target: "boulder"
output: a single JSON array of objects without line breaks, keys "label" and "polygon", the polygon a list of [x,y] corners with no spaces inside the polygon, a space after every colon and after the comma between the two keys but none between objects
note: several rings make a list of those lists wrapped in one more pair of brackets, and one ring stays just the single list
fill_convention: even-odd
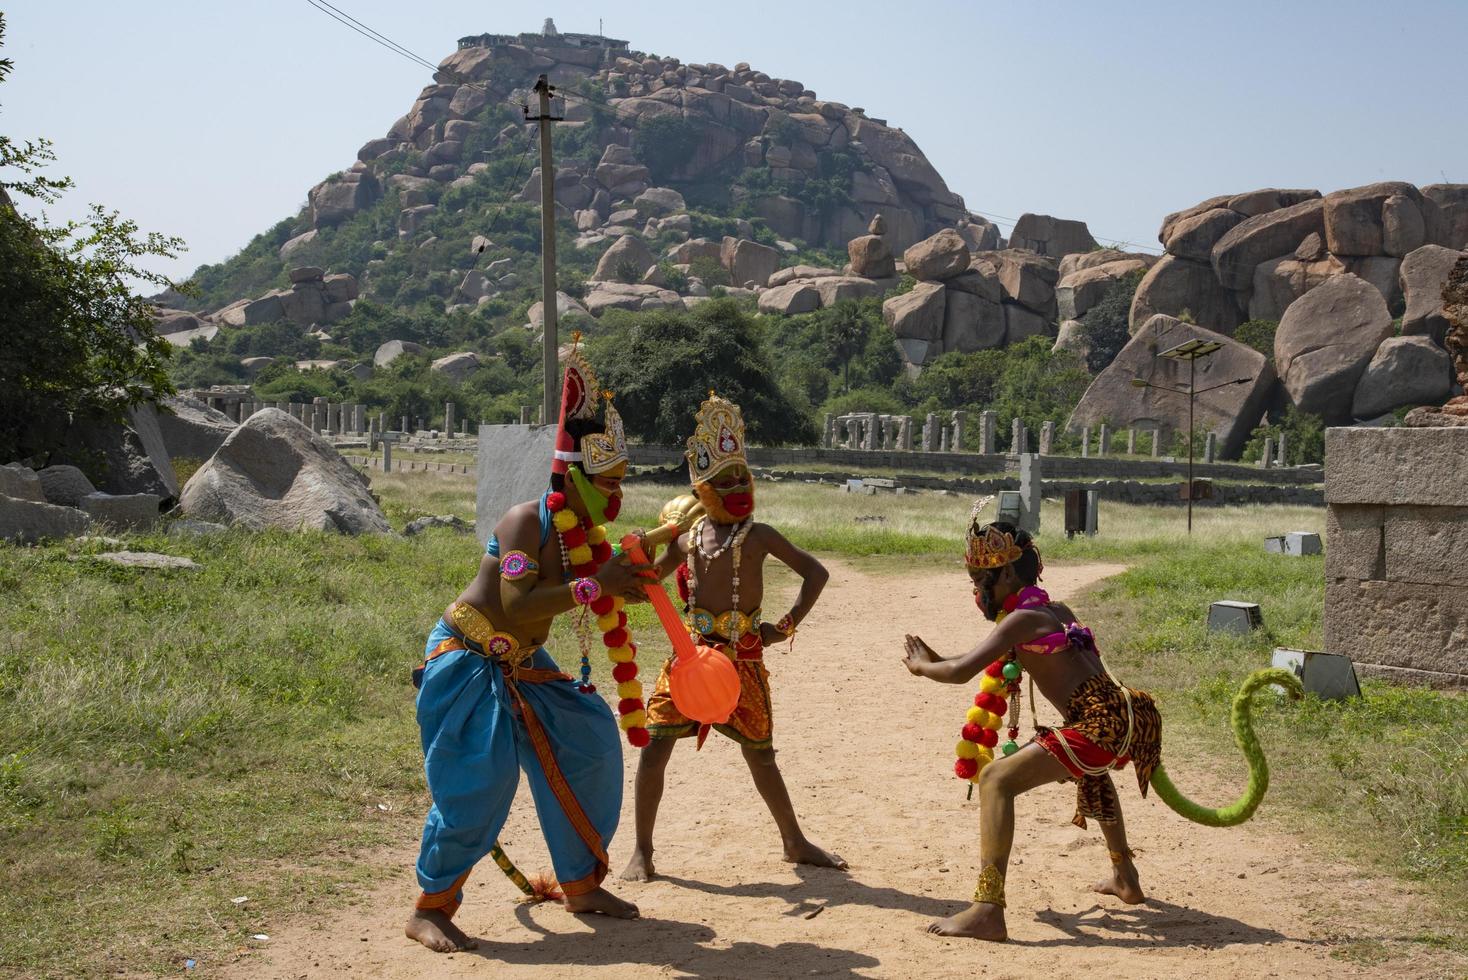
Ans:
[{"label": "boulder", "polygon": [[990,270],[998,279],[1005,299],[1023,304],[1048,319],[1056,314],[1055,288],[1058,278],[1058,261],[1027,250],[1009,249],[980,253],[973,259],[973,267],[981,271]]},{"label": "boulder", "polygon": [[[1412,185],[1402,182],[1389,181],[1332,192],[1324,198],[1325,241],[1330,252],[1338,256],[1367,256],[1384,254],[1384,210],[1387,200],[1395,196],[1403,197],[1415,210],[1421,193]],[[1415,220],[1421,224],[1420,211]]]},{"label": "boulder", "polygon": [[381,187],[371,172],[353,172],[349,171],[315,186],[307,195],[314,229],[344,223],[357,213],[373,205],[381,196]]},{"label": "boulder", "polygon": [[1115,262],[1092,266],[1075,272],[1059,280],[1056,289],[1057,315],[1062,319],[1076,319],[1100,301],[1113,284],[1131,274],[1145,270],[1147,266],[1143,261],[1132,259],[1124,259]]},{"label": "boulder", "polygon": [[90,556],[94,560],[125,568],[164,571],[179,571],[198,570],[201,566],[190,558],[153,552],[142,552],[127,550],[100,553]]},{"label": "boulder", "polygon": [[115,495],[95,492],[82,497],[79,507],[90,518],[92,526],[103,526],[117,530],[145,531],[151,529],[159,520],[159,498],[152,494]]},{"label": "boulder", "polygon": [[14,499],[38,502],[47,502],[44,485],[36,471],[19,463],[12,463],[0,467],[0,494]]},{"label": "boulder", "polygon": [[91,482],[78,467],[62,464],[45,467],[36,474],[40,481],[46,502],[60,506],[77,507],[85,497],[97,491]]},{"label": "boulder", "polygon": [[757,301],[759,312],[792,315],[813,311],[821,307],[821,294],[810,281],[795,281],[768,289],[761,293]]},{"label": "boulder", "polygon": [[324,277],[323,283],[324,299],[329,304],[345,302],[357,299],[359,294],[359,286],[356,277],[347,273],[335,273]]},{"label": "boulder", "polygon": [[1134,332],[1156,315],[1181,316],[1186,310],[1196,323],[1216,332],[1231,335],[1242,319],[1233,297],[1219,282],[1210,264],[1165,254],[1144,276],[1134,295],[1129,317],[1130,329]]},{"label": "boulder", "polygon": [[946,290],[942,337],[942,349],[944,353],[955,351],[968,352],[999,347],[1006,341],[1006,325],[1004,309],[999,302],[986,299],[974,293],[950,288]]},{"label": "boulder", "polygon": [[1383,340],[1392,334],[1392,319],[1380,292],[1360,278],[1349,273],[1331,278],[1291,304],[1281,320],[1275,336],[1275,364],[1289,396],[1300,410],[1322,416],[1329,425],[1349,421],[1357,383]]},{"label": "boulder", "polygon": [[912,339],[935,343],[941,342],[945,317],[945,290],[941,283],[918,282],[909,292],[888,298],[883,304],[884,321],[898,339]]},{"label": "boulder", "polygon": [[269,356],[255,356],[251,357],[242,358],[240,362],[241,366],[246,372],[252,378],[259,374],[263,369],[275,363],[276,358]]},{"label": "boulder", "polygon": [[324,322],[326,305],[320,282],[307,282],[298,284],[290,290],[279,291],[278,295],[286,319],[300,326],[309,326]]},{"label": "boulder", "polygon": [[1442,313],[1443,301],[1443,288],[1454,265],[1466,253],[1430,244],[1412,251],[1403,259],[1399,272],[1399,279],[1405,302],[1405,311],[1400,329],[1403,335],[1426,335],[1439,342],[1444,338],[1448,324]]},{"label": "boulder", "polygon": [[315,282],[320,282],[325,277],[325,270],[315,266],[304,266],[290,269],[287,274],[289,281],[293,284]]},{"label": "boulder", "polygon": [[1178,220],[1169,227],[1169,236],[1164,243],[1167,253],[1201,262],[1210,262],[1212,249],[1221,237],[1243,220],[1245,215],[1227,207],[1212,209]]},{"label": "boulder", "polygon": [[1422,336],[1387,337],[1376,351],[1356,387],[1351,412],[1356,419],[1374,419],[1400,407],[1422,405],[1440,405],[1452,393],[1452,362],[1447,353],[1430,339]]},{"label": "boulder", "polygon": [[459,352],[434,360],[431,365],[431,372],[440,375],[455,384],[461,383],[480,368],[480,358],[475,352]]},{"label": "boulder", "polygon": [[961,221],[956,227],[957,232],[963,237],[970,251],[989,251],[1001,247],[1001,236],[997,226],[977,216],[971,216],[967,220]]},{"label": "boulder", "polygon": [[822,307],[829,307],[846,300],[857,300],[868,297],[881,295],[892,281],[875,280],[858,276],[826,276],[815,279],[813,284],[819,293]]},{"label": "boulder", "polygon": [[273,408],[259,411],[235,430],[214,456],[189,479],[178,504],[184,516],[200,520],[242,525],[253,530],[275,527],[291,530],[319,530],[349,533],[387,533],[391,528],[368,489],[365,479],[328,443],[284,412]]},{"label": "boulder", "polygon": [[1292,254],[1294,258],[1304,261],[1315,261],[1328,257],[1324,242],[1321,235],[1317,233],[1312,233],[1306,236]]},{"label": "boulder", "polygon": [[315,241],[319,233],[315,227],[305,232],[289,239],[281,246],[278,252],[278,257],[283,260],[287,259],[291,254]]},{"label": "boulder", "polygon": [[1156,353],[1193,339],[1222,344],[1219,351],[1198,364],[1197,384],[1200,389],[1236,379],[1245,379],[1243,383],[1226,385],[1197,395],[1194,407],[1196,432],[1216,431],[1222,457],[1236,458],[1267,409],[1277,378],[1264,354],[1223,335],[1166,315],[1156,315],[1143,322],[1113,362],[1099,374],[1083,396],[1068,423],[1069,431],[1078,432],[1085,426],[1098,427],[1103,421],[1115,428],[1161,423],[1175,431],[1188,431],[1189,400],[1171,391],[1132,386],[1135,377],[1166,388],[1178,388],[1189,383],[1189,366],[1174,359],[1157,357]]},{"label": "boulder", "polygon": [[28,499],[15,498],[0,492],[0,539],[23,544],[35,544],[45,540],[70,537],[83,533],[87,529],[88,517],[80,510]]},{"label": "boulder", "polygon": [[1091,349],[1091,343],[1084,323],[1078,320],[1064,320],[1060,325],[1052,352],[1068,351],[1076,355],[1083,366],[1087,363]]},{"label": "boulder", "polygon": [[1051,336],[1051,323],[1042,315],[1023,305],[1004,301],[1002,308],[1005,324],[1005,345],[1013,344],[1033,336]]},{"label": "boulder", "polygon": [[640,238],[631,234],[624,234],[602,255],[590,279],[599,282],[637,282],[647,268],[656,264],[656,259]]},{"label": "boulder", "polygon": [[902,255],[908,274],[921,281],[941,281],[959,275],[970,266],[970,257],[967,244],[954,229],[944,229],[930,237],[907,248]]},{"label": "boulder", "polygon": [[81,467],[90,474],[98,490],[114,494],[153,493],[169,506],[178,497],[179,487],[160,428],[157,410],[152,404],[144,403],[127,411],[123,422],[77,419],[68,434],[65,444],[52,455],[51,463],[67,463]]},{"label": "boulder", "polygon": [[1316,260],[1302,260],[1293,256],[1285,256],[1260,263],[1255,269],[1253,290],[1249,300],[1248,315],[1253,319],[1279,320],[1293,302],[1331,277],[1344,274],[1347,270],[1343,262],[1327,253],[1324,258]]},{"label": "boulder", "polygon": [[1468,184],[1445,184],[1425,185],[1420,191],[1424,198],[1436,204],[1439,214],[1434,243],[1453,249],[1468,250]]},{"label": "boulder", "polygon": [[[592,315],[582,304],[568,294],[557,291],[557,312],[558,324],[567,324],[579,319],[590,320]],[[538,331],[544,327],[543,303],[538,301],[529,308],[527,316],[533,330]]]},{"label": "boulder", "polygon": [[1148,269],[1159,260],[1159,256],[1146,253],[1132,253],[1110,248],[1084,253],[1077,253],[1066,256],[1060,260],[1058,268],[1058,277],[1062,279],[1080,270],[1123,260],[1134,260],[1142,262]]},{"label": "boulder", "polygon": [[778,250],[752,241],[726,236],[721,244],[721,262],[730,275],[731,283],[735,286],[745,286],[752,282],[757,286],[766,286],[770,276],[779,268],[781,258]]},{"label": "boulder", "polygon": [[197,330],[204,325],[200,320],[198,316],[188,311],[164,308],[156,308],[155,314],[154,331],[161,336],[165,336]]},{"label": "boulder", "polygon": [[855,275],[871,278],[884,278],[895,275],[895,258],[883,235],[869,234],[849,240],[847,247],[850,271]]},{"label": "boulder", "polygon": [[640,217],[661,216],[686,210],[686,203],[682,194],[670,188],[660,187],[650,187],[635,197],[633,205]]},{"label": "boulder", "polygon": [[668,254],[668,258],[675,264],[690,264],[700,258],[706,258],[722,264],[722,247],[721,243],[702,238],[696,238],[681,243],[674,247]]},{"label": "boulder", "polygon": [[796,266],[784,268],[771,275],[767,284],[771,288],[784,285],[798,279],[811,279],[843,276],[839,270],[802,264]]},{"label": "boulder", "polygon": [[1401,258],[1426,243],[1426,230],[1422,211],[1417,202],[1403,194],[1393,194],[1382,204],[1382,250],[1386,255]]},{"label": "boulder", "polygon": [[1023,213],[1016,222],[1010,235],[1009,247],[1026,249],[1041,255],[1059,258],[1067,254],[1088,252],[1098,247],[1084,221],[1061,219],[1046,215]]},{"label": "boulder", "polygon": [[418,355],[424,353],[425,349],[421,345],[411,341],[391,340],[380,345],[374,354],[373,363],[375,368],[386,368],[403,355]]},{"label": "boulder", "polygon": [[219,319],[228,326],[246,326],[275,322],[284,318],[284,309],[277,293],[271,293],[257,299],[237,304],[220,311]]},{"label": "boulder", "polygon": [[956,276],[944,282],[945,288],[951,291],[960,291],[974,294],[992,303],[999,303],[1003,297],[1003,288],[1000,283],[997,272],[991,265],[975,265]]},{"label": "boulder", "polygon": [[1287,189],[1265,188],[1230,196],[1224,206],[1239,213],[1245,217],[1252,217],[1282,208],[1289,207],[1307,200],[1319,199],[1321,195],[1319,191],[1314,189]]},{"label": "boulder", "polygon": [[1236,225],[1222,236],[1212,248],[1211,263],[1219,282],[1228,289],[1247,292],[1251,286],[1255,267],[1265,260],[1292,253],[1310,233],[1324,234],[1324,201],[1317,198],[1248,218]]},{"label": "boulder", "polygon": [[1381,294],[1394,315],[1398,314],[1402,311],[1401,292],[1399,282],[1400,259],[1394,256],[1378,255],[1377,256],[1349,257],[1344,260],[1347,272],[1357,276],[1375,287]]},{"label": "boulder", "polygon": [[236,427],[236,423],[223,413],[196,399],[185,396],[173,396],[163,400],[158,415],[158,427],[168,454],[173,459],[207,460],[213,454]]}]

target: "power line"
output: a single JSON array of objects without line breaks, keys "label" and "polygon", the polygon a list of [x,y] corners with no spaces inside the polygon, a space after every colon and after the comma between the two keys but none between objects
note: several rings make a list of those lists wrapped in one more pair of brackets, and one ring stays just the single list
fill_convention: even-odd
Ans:
[{"label": "power line", "polygon": [[313,7],[369,40],[421,67],[426,67],[431,71],[437,70],[432,64],[385,38],[378,36],[371,29],[360,26],[347,15],[338,13],[323,0],[305,0]]},{"label": "power line", "polygon": [[403,55],[432,70],[438,70],[429,61],[358,20],[326,0],[307,0],[319,9],[326,8],[340,15]]}]

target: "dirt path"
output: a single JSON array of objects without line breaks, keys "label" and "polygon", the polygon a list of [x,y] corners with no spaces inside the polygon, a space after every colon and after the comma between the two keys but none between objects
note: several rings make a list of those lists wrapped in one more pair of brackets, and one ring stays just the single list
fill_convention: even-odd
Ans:
[{"label": "dirt path", "polygon": [[[1431,961],[1398,952],[1367,968],[1332,958],[1330,950],[1344,940],[1393,935],[1393,922],[1412,921],[1412,900],[1385,882],[1361,880],[1353,870],[1316,859],[1306,841],[1250,827],[1214,831],[1188,823],[1154,799],[1141,800],[1130,777],[1118,783],[1149,901],[1132,908],[1088,891],[1109,867],[1099,832],[1072,827],[1073,787],[1045,787],[1019,800],[1017,844],[1008,883],[1010,944],[993,946],[928,937],[922,926],[961,907],[977,879],[977,803],[965,803],[963,786],[949,775],[957,729],[972,691],[911,678],[898,663],[902,633],[916,631],[942,652],[956,652],[984,629],[961,573],[873,576],[839,563],[816,614],[790,655],[770,653],[781,764],[810,837],[848,858],[850,873],[792,867],[781,862],[778,835],[752,787],[736,746],[715,734],[697,755],[686,742],[673,757],[659,828],[657,866],[664,878],[645,885],[612,882],[614,890],[639,904],[645,919],[633,923],[571,917],[556,905],[517,906],[516,893],[488,861],[470,880],[458,922],[481,942],[477,952],[438,957],[404,939],[400,928],[417,890],[411,873],[416,837],[388,857],[402,868],[401,880],[308,927],[276,922],[268,947],[227,967],[225,975],[249,978],[341,976],[402,977],[604,977],[1177,977],[1205,970],[1213,976],[1424,976],[1438,972]],[[503,838],[507,849],[528,872],[550,867],[527,792],[520,794]],[[1059,597],[1121,570],[1119,566],[1091,565],[1047,568],[1047,585]],[[1200,798],[1219,803],[1238,791],[1173,755],[1178,779]],[[623,826],[611,849],[614,875],[626,863],[631,844],[631,782],[636,760],[628,754]]]}]

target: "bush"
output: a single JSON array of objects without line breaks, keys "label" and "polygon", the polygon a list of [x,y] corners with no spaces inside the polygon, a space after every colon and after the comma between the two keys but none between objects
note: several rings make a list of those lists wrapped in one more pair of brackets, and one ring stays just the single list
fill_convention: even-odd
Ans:
[{"label": "bush", "polygon": [[700,141],[700,133],[696,125],[680,117],[664,115],[641,122],[637,129],[637,155],[648,168],[655,183],[665,183],[690,160]]},{"label": "bush", "polygon": [[1277,451],[1280,435],[1284,435],[1286,442],[1286,465],[1323,464],[1325,451],[1324,424],[1320,416],[1298,410],[1291,404],[1278,422],[1262,425],[1254,430],[1241,455],[1243,462],[1261,459],[1265,438],[1272,438]]},{"label": "bush", "polygon": [[1129,326],[1130,310],[1135,293],[1144,274],[1139,271],[1118,280],[1111,285],[1098,303],[1081,316],[1085,336],[1090,348],[1085,365],[1093,375],[1098,374],[1112,362],[1130,339]]},{"label": "bush", "polygon": [[890,390],[881,388],[860,388],[829,398],[821,407],[820,411],[824,414],[840,415],[869,412],[897,415],[909,414],[909,410]]},{"label": "bush", "polygon": [[1272,367],[1274,363],[1274,341],[1279,321],[1260,319],[1251,319],[1240,325],[1233,333],[1234,339],[1264,354]]},{"label": "bush", "polygon": [[707,255],[699,255],[690,264],[690,276],[700,279],[706,287],[723,286],[732,285],[729,273],[718,261]]}]

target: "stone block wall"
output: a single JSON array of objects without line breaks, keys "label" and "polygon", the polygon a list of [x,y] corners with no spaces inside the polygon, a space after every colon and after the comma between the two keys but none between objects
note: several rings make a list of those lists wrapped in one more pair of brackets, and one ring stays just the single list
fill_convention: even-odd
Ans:
[{"label": "stone block wall", "polygon": [[1349,655],[1361,673],[1449,688],[1468,688],[1468,427],[1449,428],[1339,428],[1327,430],[1325,492],[1328,505],[1324,637],[1326,652]]}]

